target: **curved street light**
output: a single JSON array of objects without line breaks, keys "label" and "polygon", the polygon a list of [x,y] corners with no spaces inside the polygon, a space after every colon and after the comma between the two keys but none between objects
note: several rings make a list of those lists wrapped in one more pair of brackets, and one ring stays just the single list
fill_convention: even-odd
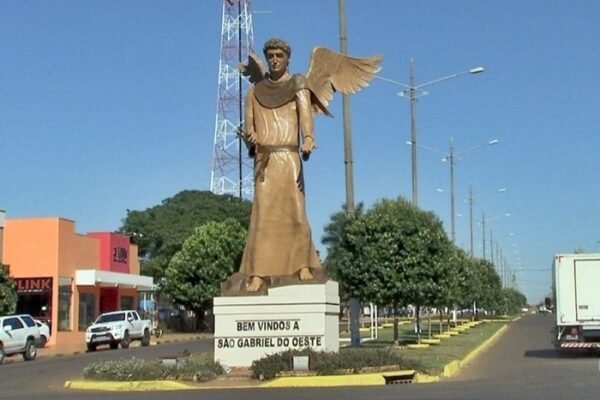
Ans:
[{"label": "curved street light", "polygon": [[482,228],[482,232],[483,254],[483,258],[485,261],[486,257],[486,248],[485,229],[485,224],[502,217],[510,217],[512,213],[507,213],[496,215],[491,217],[485,218],[485,214],[486,213],[482,212],[482,218],[481,222]]},{"label": "curved street light", "polygon": [[470,231],[470,254],[473,258],[474,254],[474,246],[473,223],[473,206],[476,199],[479,199],[488,195],[496,193],[502,193],[507,191],[507,188],[503,187],[490,192],[486,192],[477,196],[473,196],[473,187],[470,183],[469,190],[469,198],[466,200],[469,204]]},{"label": "curved street light", "polygon": [[422,88],[450,79],[469,74],[479,74],[486,70],[481,66],[472,68],[429,81],[419,85],[415,84],[415,66],[414,59],[410,60],[409,84],[406,84],[379,76],[375,78],[399,85],[406,88],[397,95],[410,99],[411,131],[411,138],[410,142],[412,147],[411,150],[412,190],[412,203],[418,206],[417,149],[416,107],[416,102],[417,98],[429,94]]},{"label": "curved street light", "polygon": [[[455,151],[453,137],[450,137],[450,147],[448,152],[441,151],[437,149],[419,144],[415,144],[410,141],[406,141],[406,144],[412,145],[414,147],[420,147],[443,155],[442,162],[448,162],[450,167],[450,202],[451,234],[451,238],[454,243],[456,241],[455,206],[455,182],[454,167],[461,156],[467,153],[481,148],[485,146],[498,144],[499,140],[495,138],[484,143],[479,144],[458,152]],[[472,234],[472,217],[471,220],[471,254],[473,253]]]}]

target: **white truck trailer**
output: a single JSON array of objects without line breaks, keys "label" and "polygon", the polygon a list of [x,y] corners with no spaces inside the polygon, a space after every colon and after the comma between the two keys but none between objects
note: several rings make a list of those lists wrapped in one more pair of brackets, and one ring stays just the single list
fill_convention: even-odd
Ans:
[{"label": "white truck trailer", "polygon": [[600,254],[557,254],[554,258],[553,268],[554,312],[556,321],[554,336],[554,343],[557,348],[573,349],[582,348],[600,348]]}]

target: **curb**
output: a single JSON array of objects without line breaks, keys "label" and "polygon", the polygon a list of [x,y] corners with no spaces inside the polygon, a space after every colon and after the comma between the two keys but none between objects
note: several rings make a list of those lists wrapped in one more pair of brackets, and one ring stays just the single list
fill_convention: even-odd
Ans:
[{"label": "curb", "polygon": [[459,372],[461,368],[471,361],[492,344],[505,332],[508,326],[507,323],[485,341],[466,355],[462,360],[456,360],[445,365],[441,374],[436,376],[408,370],[351,375],[307,376],[279,377],[264,383],[248,384],[237,384],[229,382],[226,386],[214,381],[210,384],[190,384],[177,381],[145,381],[123,382],[74,380],[65,382],[64,387],[68,389],[105,391],[158,391],[191,390],[267,388],[318,387],[374,386],[386,385],[388,379],[393,377],[401,381],[411,379],[413,383],[429,383],[438,382],[442,378],[452,377]]},{"label": "curb", "polygon": [[[406,380],[417,380],[417,373],[413,370],[402,370],[397,371],[361,374],[357,375],[306,376],[284,377],[276,378],[267,382],[252,384],[235,384],[220,385],[214,381],[209,384],[191,384],[175,381],[145,381],[123,382],[74,380],[65,382],[64,388],[80,390],[111,391],[161,391],[184,390],[237,389],[262,388],[337,387],[362,386],[380,386],[385,385],[388,379]],[[419,376],[419,382],[424,382],[429,377]]]},{"label": "curb", "polygon": [[161,391],[184,390],[190,390],[197,389],[197,387],[176,381],[143,381],[125,382],[103,381],[94,381],[77,380],[73,381],[66,381],[63,388],[70,389],[86,390],[109,391]]},{"label": "curb", "polygon": [[504,333],[508,326],[505,324],[495,333],[480,345],[470,352],[461,360],[456,360],[451,362],[445,366],[441,375],[443,377],[451,377],[460,371],[460,369],[471,361],[482,352],[490,346]]},{"label": "curb", "polygon": [[405,370],[401,371],[385,372],[352,375],[311,376],[285,377],[277,378],[268,382],[259,385],[260,388],[275,388],[298,387],[324,387],[357,386],[376,386],[385,385],[388,378],[395,377],[403,378],[402,377],[412,378],[416,375],[414,370]]},{"label": "curb", "polygon": [[[61,352],[55,352],[48,354],[42,354],[38,352],[37,359],[42,359],[58,357],[63,357],[68,356],[88,353],[88,351],[84,349],[78,350],[69,350]],[[192,341],[195,340],[200,340],[204,338],[201,334],[196,336],[192,336],[185,338],[175,338],[171,339],[155,340],[150,342],[150,346],[158,346],[163,344]],[[135,348],[139,345],[131,345],[131,348]]]}]

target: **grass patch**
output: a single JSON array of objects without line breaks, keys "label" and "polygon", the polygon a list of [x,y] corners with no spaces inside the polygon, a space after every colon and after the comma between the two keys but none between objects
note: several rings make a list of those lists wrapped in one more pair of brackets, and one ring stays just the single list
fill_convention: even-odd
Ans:
[{"label": "grass patch", "polygon": [[159,380],[179,380],[205,382],[213,379],[225,372],[222,366],[218,363],[213,361],[213,353],[202,353],[187,357],[174,366],[166,365],[161,360],[147,361],[138,358],[124,359],[113,361],[102,361],[94,362],[85,367],[83,373],[84,379],[102,381],[136,381]]},{"label": "grass patch", "polygon": [[[418,365],[417,370],[435,375],[440,374],[443,370],[444,366],[453,361],[463,359],[472,351],[492,336],[506,323],[502,322],[486,322],[463,332],[456,336],[441,340],[440,344],[423,349],[410,349],[400,346],[393,347],[394,351],[400,354],[407,365]],[[393,330],[379,330],[379,339],[363,343],[360,347],[369,348],[379,348],[393,346]],[[412,343],[416,342],[416,336],[412,329],[401,328],[401,343]]]},{"label": "grass patch", "polygon": [[[417,349],[410,349],[402,345],[417,343],[417,338],[412,325],[400,325],[399,334],[402,346],[394,346],[393,329],[379,329],[379,336],[377,340],[363,342],[360,348],[341,348],[339,353],[316,352],[308,349],[287,351],[268,356],[254,362],[252,368],[254,378],[261,379],[270,379],[292,370],[292,360],[294,355],[309,355],[309,370],[318,375],[349,374],[362,372],[366,369],[383,368],[410,369],[433,375],[441,374],[445,366],[453,361],[464,359],[468,354],[483,343],[498,331],[506,323],[502,322],[486,322],[466,330],[455,336],[443,339],[439,343],[427,348]],[[439,332],[439,323],[435,323],[436,329],[432,323],[432,335]],[[442,330],[447,330],[448,326],[444,325]],[[428,336],[422,334],[422,339]]]},{"label": "grass patch", "polygon": [[403,356],[388,346],[387,348],[342,348],[339,353],[327,352],[318,352],[311,349],[289,350],[269,355],[253,362],[251,369],[253,378],[261,380],[270,379],[293,370],[293,357],[298,356],[308,356],[308,370],[314,375],[333,375],[356,374],[366,371],[374,371],[406,369],[414,369],[411,365],[418,365],[418,361],[413,360],[409,366],[404,360]]}]

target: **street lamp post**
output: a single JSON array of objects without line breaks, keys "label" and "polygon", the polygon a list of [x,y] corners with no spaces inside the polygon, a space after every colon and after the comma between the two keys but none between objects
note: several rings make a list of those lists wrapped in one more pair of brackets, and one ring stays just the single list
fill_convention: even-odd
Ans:
[{"label": "street lamp post", "polygon": [[408,91],[410,102],[411,126],[411,144],[412,142],[411,151],[412,191],[412,202],[414,206],[418,205],[417,169],[417,149],[416,142],[417,144],[416,117],[416,103],[417,99],[415,83],[414,63],[414,59],[411,59],[409,79],[409,86]]},{"label": "street lamp post", "polygon": [[456,163],[459,156],[471,151],[478,149],[486,145],[495,145],[500,141],[496,139],[491,140],[486,143],[471,147],[456,154],[454,150],[453,138],[451,136],[450,141],[450,151],[448,155],[444,157],[443,161],[448,161],[450,166],[450,184],[451,220],[451,238],[454,243],[456,238],[455,227],[455,195],[454,172],[454,167]]},{"label": "street lamp post", "polygon": [[483,254],[483,258],[485,261],[486,257],[486,247],[485,230],[485,226],[486,222],[490,222],[501,217],[510,217],[511,215],[510,213],[506,213],[497,215],[486,219],[484,214],[486,213],[482,212],[482,218],[481,222],[482,228],[482,234]]},{"label": "street lamp post", "polygon": [[[469,197],[466,201],[469,203],[470,233],[470,254],[473,258],[474,254],[474,250],[473,217],[473,207],[475,200],[483,197],[493,193],[502,193],[508,190],[505,188],[500,188],[494,191],[490,192],[484,193],[478,196],[473,196],[473,189],[472,184],[469,187]],[[484,258],[485,256],[485,248],[484,250]]]},{"label": "street lamp post", "polygon": [[[460,157],[466,153],[483,147],[487,145],[494,145],[500,142],[498,139],[492,139],[485,143],[470,147],[457,153],[454,148],[453,137],[450,137],[450,143],[449,152],[447,153],[428,146],[420,145],[414,146],[412,141],[405,142],[413,147],[420,147],[443,155],[442,162],[449,162],[450,172],[450,214],[451,238],[454,243],[456,240],[456,234],[455,219],[456,215],[455,206],[455,177],[454,168]],[[472,242],[471,244],[471,252],[472,250]]]},{"label": "street lamp post", "polygon": [[[502,287],[506,287],[505,277],[506,271],[506,258],[502,248],[501,249],[499,240],[502,238],[513,237],[516,235],[512,232],[504,235],[499,238],[496,238],[496,266],[498,270],[498,273],[501,279]],[[517,246],[514,242],[512,246]]]},{"label": "street lamp post", "polygon": [[419,85],[415,84],[415,64],[413,58],[410,62],[409,79],[409,85],[399,82],[378,76],[376,78],[399,85],[406,89],[397,94],[403,97],[408,98],[410,102],[411,128],[411,160],[412,182],[412,202],[414,206],[418,205],[417,150],[417,128],[416,107],[417,99],[422,96],[429,94],[423,88],[440,82],[467,74],[478,74],[484,72],[484,68],[480,66],[432,80]]}]

